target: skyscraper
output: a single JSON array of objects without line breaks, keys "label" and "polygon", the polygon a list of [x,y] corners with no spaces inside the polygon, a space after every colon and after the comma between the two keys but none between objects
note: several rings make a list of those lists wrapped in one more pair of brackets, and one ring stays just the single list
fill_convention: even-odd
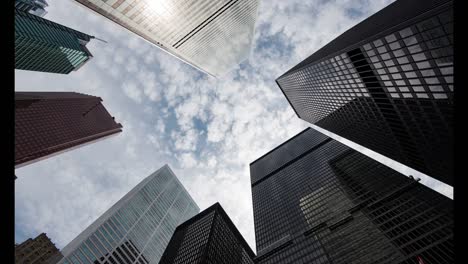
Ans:
[{"label": "skyscraper", "polygon": [[15,7],[20,10],[31,13],[31,14],[43,17],[47,12],[45,9],[48,5],[46,1],[44,0],[15,0]]},{"label": "skyscraper", "polygon": [[190,1],[160,0],[143,0],[139,1],[127,0],[112,0],[108,1],[96,0],[75,0],[79,3],[104,16],[167,52],[189,64],[211,75],[219,76],[225,73],[247,58],[253,38],[254,27],[259,0],[212,0]]},{"label": "skyscraper", "polygon": [[453,185],[453,3],[449,0],[420,0],[410,1],[398,0],[347,31],[288,71],[276,80],[298,117],[446,183]]},{"label": "skyscraper", "polygon": [[206,264],[210,263],[217,264],[254,264],[253,260],[255,255],[219,203],[216,203],[177,227],[161,259],[160,264],[183,264],[187,263],[194,264]]},{"label": "skyscraper", "polygon": [[15,264],[41,264],[48,263],[52,264],[52,262],[46,262],[50,259],[61,259],[56,257],[61,255],[59,251],[51,240],[46,233],[42,233],[33,239],[30,238],[19,244],[15,246]]},{"label": "skyscraper", "polygon": [[169,167],[165,165],[142,181],[67,245],[61,250],[64,257],[58,264],[72,264],[77,263],[86,264],[101,263],[124,264],[157,264],[177,226],[199,212],[199,208]]},{"label": "skyscraper", "polygon": [[453,222],[453,202],[448,198],[419,183],[417,179],[405,176],[350,148],[316,131],[308,128],[250,164],[257,254],[256,263],[262,264],[325,263],[343,264],[354,263],[399,263],[404,264],[417,263],[420,258],[425,263],[454,263]]},{"label": "skyscraper", "polygon": [[102,104],[102,98],[83,94],[68,92],[15,92],[15,168],[23,166],[72,149],[76,148],[122,131],[122,125],[115,122],[114,118],[109,114]]},{"label": "skyscraper", "polygon": [[59,24],[30,13],[32,11],[26,11],[25,6],[15,7],[15,69],[56,73],[67,74],[78,69],[86,63],[92,56],[88,49],[86,48],[86,44],[94,37]]}]

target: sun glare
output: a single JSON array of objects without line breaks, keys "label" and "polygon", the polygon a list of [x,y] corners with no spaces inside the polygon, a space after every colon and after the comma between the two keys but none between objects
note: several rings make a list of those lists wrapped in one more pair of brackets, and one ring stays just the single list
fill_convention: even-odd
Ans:
[{"label": "sun glare", "polygon": [[171,6],[172,8],[171,0],[146,0],[146,1],[153,12],[159,16],[166,18],[168,18],[171,14]]}]

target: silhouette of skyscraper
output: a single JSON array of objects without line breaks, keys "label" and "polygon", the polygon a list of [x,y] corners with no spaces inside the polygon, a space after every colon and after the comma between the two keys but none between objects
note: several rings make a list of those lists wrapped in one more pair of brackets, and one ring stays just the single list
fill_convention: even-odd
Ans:
[{"label": "silhouette of skyscraper", "polygon": [[15,168],[17,168],[72,149],[95,141],[122,131],[122,125],[115,122],[114,118],[110,115],[102,104],[102,98],[83,94],[68,92],[15,92]]},{"label": "silhouette of skyscraper", "polygon": [[309,128],[290,139],[250,164],[257,254],[256,263],[262,264],[327,263],[341,264],[354,263],[399,263],[403,264],[418,263],[418,257],[426,263],[453,263],[454,259],[452,200],[419,183],[417,179],[407,177],[388,167],[314,130]]},{"label": "silhouette of skyscraper", "polygon": [[223,264],[254,264],[253,259],[255,255],[219,203],[216,203],[177,227],[161,259],[160,264],[183,264],[187,263],[196,264],[206,264],[210,263]]},{"label": "silhouette of skyscraper", "polygon": [[398,0],[347,31],[278,78],[277,83],[300,118],[448,184],[453,185],[453,2],[448,0],[418,0],[410,1]]}]

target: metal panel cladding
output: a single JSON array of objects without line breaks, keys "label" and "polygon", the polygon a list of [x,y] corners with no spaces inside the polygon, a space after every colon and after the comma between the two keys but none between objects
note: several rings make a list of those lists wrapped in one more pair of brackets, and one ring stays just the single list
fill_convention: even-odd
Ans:
[{"label": "metal panel cladding", "polygon": [[132,0],[75,0],[78,2],[113,21],[187,63],[213,76],[220,76],[233,68],[248,57],[253,38],[254,28],[259,0],[209,0],[191,1],[169,0],[142,0],[138,1]]},{"label": "metal panel cladding", "polygon": [[[292,144],[287,148],[277,148],[261,159],[278,160],[278,152],[288,156],[286,152],[291,152],[297,141],[314,141],[315,136],[321,139],[321,143],[311,147],[301,155],[292,159],[285,165],[252,184],[255,231],[257,250],[256,263],[262,264],[327,263],[341,264],[354,263],[418,263],[419,259],[427,263],[454,263],[453,218],[453,201],[429,188],[419,183],[417,179],[405,176],[390,168],[336,141],[326,137],[314,130],[309,129],[282,145]],[[269,166],[278,167],[272,161]]]},{"label": "metal panel cladding", "polygon": [[64,258],[58,264],[157,264],[161,257],[174,231],[178,225],[199,212],[199,208],[169,167],[165,165],[142,181],[67,245],[62,251]]},{"label": "metal panel cladding", "polygon": [[454,93],[453,60],[453,2],[446,0],[422,0],[410,1],[398,0],[347,31],[278,78],[277,83],[300,118],[323,128],[446,183],[453,185],[453,97]]}]

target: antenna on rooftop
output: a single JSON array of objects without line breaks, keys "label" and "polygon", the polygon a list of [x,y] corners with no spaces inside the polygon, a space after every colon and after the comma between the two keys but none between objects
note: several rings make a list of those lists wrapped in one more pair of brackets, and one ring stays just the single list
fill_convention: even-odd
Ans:
[{"label": "antenna on rooftop", "polygon": [[101,41],[105,43],[109,43],[107,41],[93,36],[93,38],[95,38],[97,40]]}]

